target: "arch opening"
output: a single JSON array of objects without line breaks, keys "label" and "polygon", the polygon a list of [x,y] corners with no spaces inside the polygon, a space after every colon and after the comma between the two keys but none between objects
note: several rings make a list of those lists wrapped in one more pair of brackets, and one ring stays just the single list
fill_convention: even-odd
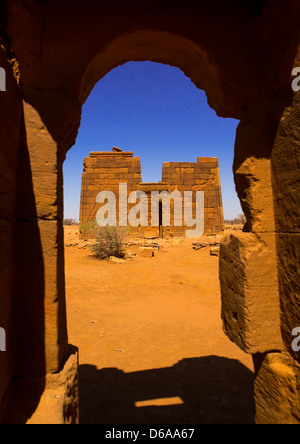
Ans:
[{"label": "arch opening", "polygon": [[[236,194],[232,171],[232,166],[234,151],[234,141],[238,120],[229,118],[225,119],[219,118],[207,103],[206,93],[195,86],[180,69],[163,63],[145,62],[128,62],[112,70],[95,85],[91,95],[83,106],[82,121],[75,146],[67,154],[67,159],[64,165],[65,187],[70,198],[75,194],[80,195],[80,181],[75,181],[72,169],[76,170],[76,177],[81,176],[83,159],[89,156],[91,151],[110,151],[114,145],[126,151],[132,151],[134,156],[139,156],[141,163],[141,182],[152,183],[162,181],[162,168],[164,163],[173,162],[197,162],[197,157],[215,157],[219,159],[225,212],[225,219],[234,219],[241,211],[239,199]],[[79,219],[79,204],[66,207],[66,218]],[[219,132],[223,136],[216,136]]]},{"label": "arch opening", "polygon": [[190,78],[197,88],[206,92],[208,100],[209,106],[224,117],[237,117],[237,112],[230,111],[232,104],[229,97],[226,98],[222,88],[220,74],[215,63],[202,48],[187,38],[164,31],[154,30],[144,30],[125,34],[108,44],[90,63],[83,76],[79,94],[79,102],[83,104],[93,88],[98,81],[114,68],[130,61],[149,61],[161,63],[173,66],[182,70],[186,76]]},{"label": "arch opening", "polygon": [[[190,291],[184,291],[184,285],[180,279],[181,279],[189,286],[188,280],[194,280],[193,275],[196,271],[196,270],[190,261],[191,260],[191,256],[187,259],[188,254],[186,250],[181,250],[183,260],[188,260],[188,266],[187,269],[183,274],[181,270],[182,275],[180,278],[180,273],[178,268],[179,275],[178,275],[176,280],[174,276],[177,273],[174,269],[170,274],[170,268],[168,268],[168,264],[164,262],[164,263],[157,264],[160,269],[165,271],[158,274],[156,267],[153,268],[153,263],[144,264],[144,266],[148,267],[148,278],[146,278],[145,273],[145,268],[143,271],[143,267],[141,263],[137,264],[135,269],[133,264],[129,264],[130,271],[128,271],[129,281],[127,280],[125,284],[125,278],[121,268],[116,269],[108,268],[111,264],[105,262],[103,266],[103,273],[104,271],[106,278],[110,281],[109,285],[107,282],[106,287],[106,293],[109,294],[109,298],[104,297],[101,302],[103,305],[103,313],[107,310],[111,310],[111,308],[108,308],[111,303],[109,300],[110,297],[114,300],[114,304],[119,304],[120,310],[116,308],[115,310],[117,314],[114,322],[110,321],[115,326],[111,328],[111,325],[105,321],[106,316],[104,313],[104,320],[100,317],[97,318],[102,313],[97,310],[100,310],[98,305],[99,301],[96,300],[97,297],[101,297],[105,292],[102,288],[102,291],[96,283],[86,282],[84,286],[82,285],[86,293],[90,287],[90,291],[92,291],[91,298],[92,303],[94,308],[93,311],[93,316],[96,318],[92,320],[93,323],[94,331],[97,331],[97,327],[101,322],[101,330],[100,335],[102,335],[99,343],[103,343],[103,349],[106,349],[106,353],[104,352],[105,356],[102,356],[102,361],[100,369],[99,367],[100,361],[94,360],[89,360],[88,353],[84,352],[81,352],[82,366],[80,367],[81,375],[81,383],[84,388],[82,392],[83,409],[82,413],[83,417],[83,421],[89,421],[88,417],[89,417],[90,413],[90,409],[92,404],[89,404],[87,397],[87,393],[89,390],[89,380],[91,379],[94,383],[99,391],[96,393],[100,393],[103,389],[103,382],[107,376],[112,381],[119,381],[121,387],[120,379],[122,379],[122,373],[129,373],[128,378],[135,382],[132,383],[138,383],[139,379],[141,384],[144,385],[141,389],[140,393],[133,391],[135,392],[127,395],[135,397],[133,402],[138,406],[141,401],[145,401],[145,399],[140,399],[139,396],[146,396],[149,403],[154,402],[154,398],[157,399],[161,409],[164,410],[164,403],[176,398],[176,389],[177,391],[176,384],[170,386],[167,391],[163,389],[163,382],[164,378],[163,375],[166,371],[170,373],[171,380],[173,381],[172,384],[174,383],[174,378],[177,373],[177,368],[182,366],[179,363],[179,367],[177,367],[176,364],[179,361],[187,359],[186,363],[187,363],[189,368],[193,374],[199,370],[198,363],[201,367],[201,358],[193,359],[200,354],[200,344],[203,339],[203,334],[206,334],[202,331],[195,331],[194,344],[193,341],[189,341],[193,343],[189,346],[189,350],[182,351],[182,356],[180,357],[179,349],[176,349],[175,343],[179,344],[181,340],[184,342],[188,336],[187,327],[183,325],[184,321],[187,325],[189,323],[195,328],[197,315],[192,317],[192,322],[189,322],[188,317],[191,313],[190,310],[194,308],[189,305],[192,301],[191,299],[193,294],[195,295],[197,291],[195,288]],[[66,263],[67,267],[66,271],[67,285],[67,305],[69,313],[68,315],[69,323],[72,322],[72,326],[70,331],[70,324],[69,327],[69,331],[71,334],[72,341],[78,345],[80,350],[85,350],[89,346],[88,343],[89,339],[86,337],[89,335],[85,335],[85,340],[84,338],[82,344],[78,336],[77,338],[78,331],[76,332],[76,315],[71,311],[75,309],[79,314],[79,306],[76,306],[76,302],[72,297],[70,302],[68,299],[68,294],[73,294],[75,290],[76,279],[78,279],[78,274],[80,277],[80,273],[78,267],[76,272],[77,276],[74,274],[74,269],[72,269],[77,260],[77,265],[80,261],[80,255],[78,256],[76,252],[71,260],[71,250],[68,249],[66,256]],[[172,319],[174,315],[172,323],[176,318],[178,322],[182,322],[182,330],[186,332],[180,336],[182,337],[178,341],[174,338],[173,350],[170,357],[162,356],[167,354],[167,343],[170,339],[174,332],[172,328],[170,328],[169,334],[165,329],[168,322],[167,318],[168,316]],[[157,302],[158,298],[157,300],[159,289],[159,283],[164,282],[162,281],[167,278],[168,282],[169,281],[167,285],[165,285],[165,291],[169,284],[169,289],[165,292],[169,294],[171,293],[175,299],[175,302],[173,299],[173,304],[179,304],[176,309],[172,309],[173,313],[167,314],[163,307],[164,303],[166,307],[172,305],[170,299],[169,301],[165,295],[159,297],[161,300],[161,306],[153,308]],[[206,269],[207,274],[208,273],[212,272],[212,280],[216,286],[215,290],[217,296],[214,302],[215,306],[215,316],[219,318],[220,308],[218,304],[220,303],[218,272],[217,274],[217,267],[216,269],[217,258],[215,258],[215,265],[210,269]],[[245,378],[244,381],[246,381],[246,385],[248,384],[251,376],[251,372],[249,369],[250,365],[249,363],[251,358],[247,357],[242,358],[240,353],[239,358],[244,362],[248,362],[248,368],[246,369],[244,365],[238,364],[236,368],[234,363],[233,367],[238,372],[236,373],[241,375],[242,379]],[[170,143],[170,147],[167,147],[167,151],[166,156],[171,155],[176,155],[183,160],[189,160],[184,157],[188,155],[196,156],[197,150],[194,146],[194,150],[182,150],[184,151],[176,154],[176,150],[172,149],[172,143],[174,143],[174,139]],[[191,406],[193,402],[192,399],[188,400],[187,398],[187,394],[183,393],[182,396],[181,403],[182,407],[179,408],[178,417],[179,422],[183,420],[182,412],[184,408],[185,409],[190,410],[190,414],[195,414]],[[113,389],[109,394],[109,389],[104,389],[105,393],[104,392],[104,397],[106,397],[108,406],[107,411],[109,415],[112,414],[112,410],[113,408],[111,404],[112,400],[112,397],[117,396]],[[89,99],[88,99],[85,106],[88,107],[83,109],[83,124],[84,126],[87,122],[92,123],[89,121],[89,117],[84,117],[86,111],[97,113],[94,107],[94,102],[89,106]],[[180,305],[178,291],[180,289],[186,294],[188,301],[187,306],[184,310],[183,305],[179,310],[178,308]],[[139,410],[139,406],[129,411],[131,420],[136,421],[137,419],[143,413]],[[79,133],[78,147],[74,146],[69,155],[70,157],[74,153],[77,148],[81,153],[83,148],[84,143],[84,138],[81,138],[81,135]],[[159,388],[155,394],[149,387],[150,381],[152,377],[157,378],[157,382],[159,386]],[[114,349],[117,356],[111,360],[107,349],[109,346],[109,342],[114,340]],[[229,351],[231,347],[230,345],[227,351],[228,353],[227,359],[220,357],[220,363],[224,364],[224,368],[227,368],[227,364],[229,364],[230,356],[232,349]],[[127,344],[133,343],[133,341],[136,341],[136,345],[139,351],[138,354],[140,355],[138,359],[130,349],[131,346]],[[214,148],[212,148],[213,142],[211,141],[210,149],[207,149],[204,142],[201,148],[201,152],[199,154],[204,156],[206,151],[209,155],[213,153],[209,150]],[[153,325],[148,331],[148,337],[145,337],[145,332],[151,321],[151,317],[144,316],[149,312],[149,310],[153,310],[151,315],[153,320]],[[134,142],[128,146],[130,147],[133,145],[137,147],[135,151],[137,155],[143,154],[143,150],[146,150],[146,147],[144,146],[140,153],[139,150],[139,145],[133,137]],[[152,354],[157,354],[156,362],[149,359],[149,354],[144,352],[144,348],[151,350],[152,346]],[[93,413],[95,418],[100,418],[101,415],[103,415],[102,409],[101,409],[95,399],[95,403],[97,404],[97,413]],[[246,391],[245,399],[248,399],[249,403],[250,408],[248,413],[250,418],[253,412],[252,408],[251,399],[250,402],[248,398],[249,392]],[[170,260],[173,264],[180,263],[180,256],[173,256]],[[103,107],[104,111],[110,115],[110,110],[107,109],[107,103],[104,99],[102,104],[101,102],[101,107]],[[212,358],[207,360],[208,365],[205,371],[209,372],[210,365],[214,366],[214,361]],[[149,301],[146,296],[151,294],[151,289],[154,295],[152,301],[150,301],[150,305],[152,305],[152,309],[148,305]],[[170,420],[171,416],[167,416],[171,414],[172,407],[167,408],[169,409],[165,409],[165,413],[166,417]],[[204,268],[203,270],[203,275],[199,276],[199,281],[208,279],[208,275],[205,276]],[[103,99],[103,91],[100,93],[100,89],[98,90],[96,85],[95,90],[99,95],[96,96],[97,98],[101,96]],[[101,366],[113,368],[110,373],[109,371],[105,375],[105,371]],[[161,371],[153,372],[149,369],[156,367],[154,366],[161,367]],[[233,153],[233,145],[229,156],[226,156],[231,158],[230,163],[230,172],[231,170],[231,165]],[[234,135],[236,122],[232,122],[233,125],[231,133],[231,137]],[[128,402],[127,396],[121,397],[120,402],[121,404],[124,402]],[[139,280],[133,277],[134,273],[134,269],[136,273],[140,274]],[[99,86],[104,81],[104,88],[107,87],[107,83],[104,78],[103,80],[99,82]],[[86,317],[86,309],[84,308],[80,315]],[[197,97],[204,103],[204,94],[201,93],[201,97]],[[101,123],[101,128],[99,128],[99,134],[104,131],[102,125],[106,125]],[[122,334],[123,338],[121,338],[117,332],[118,328],[120,333],[124,329]],[[118,98],[124,107],[124,103],[122,97]],[[132,335],[130,336],[127,330],[132,329]],[[111,89],[114,90],[115,85],[112,81]],[[127,71],[126,70],[126,66],[122,66],[121,72],[123,70]],[[127,79],[132,72],[129,68],[129,72],[127,75]],[[129,319],[128,323],[124,322],[125,317]],[[98,142],[100,147],[101,150],[103,141],[102,142]],[[141,346],[141,337],[144,344],[145,347]],[[118,95],[120,91],[118,89],[114,94]],[[153,279],[153,284],[152,286],[148,283]],[[210,327],[209,325],[210,320],[207,325],[207,332]],[[94,148],[89,146],[88,150],[94,150]],[[121,406],[120,409],[120,416],[122,411],[123,407]],[[152,416],[153,420],[157,420],[157,417]],[[113,71],[107,76],[113,76]],[[157,275],[154,279],[154,274],[152,275],[152,271]],[[139,295],[135,300],[133,295]],[[236,357],[235,351],[231,356]],[[88,125],[84,131],[88,132]],[[148,163],[146,161],[141,163],[145,165]],[[236,415],[235,417],[235,421],[239,421]],[[214,114],[214,112],[211,112],[211,119]],[[223,120],[216,117],[219,121],[223,122]],[[234,141],[233,138],[231,138],[232,146]],[[122,297],[122,302],[119,296],[121,293]],[[203,324],[205,324],[205,316],[203,319]],[[148,258],[144,260],[148,260],[150,261],[153,259]],[[92,274],[95,275],[96,267]],[[116,137],[118,136],[116,133],[112,135]],[[152,260],[156,261],[158,259],[157,257]],[[116,319],[119,318],[123,319],[120,324],[120,319]],[[144,389],[145,394],[141,394]],[[121,286],[123,289],[120,294]],[[217,347],[213,350],[217,353],[216,351]],[[230,397],[233,395],[229,394],[227,395]],[[128,342],[126,345],[126,339],[127,338]],[[124,265],[120,264],[120,268]],[[91,290],[92,286],[95,290]],[[161,351],[157,350],[161,347]],[[198,347],[198,355],[196,350]],[[224,137],[221,141],[224,142]],[[192,247],[190,252],[193,252]],[[72,266],[71,261],[74,261]],[[104,275],[101,275],[103,280]],[[161,67],[163,65],[156,65]],[[129,133],[132,132],[130,128]],[[152,270],[150,273],[150,268],[154,270]],[[114,276],[110,274],[113,272]],[[111,333],[112,337],[108,335]],[[130,357],[127,356],[129,352]],[[125,125],[124,121],[122,125]],[[91,124],[91,128],[94,126]],[[148,132],[145,133],[145,137]],[[103,140],[106,140],[105,136]],[[159,136],[158,138],[155,140],[159,140]],[[85,153],[89,155],[89,152]],[[95,264],[93,261],[93,267]],[[202,290],[202,296],[203,294],[203,288]],[[98,296],[95,296],[97,292]],[[254,419],[248,419],[251,421]],[[118,80],[121,76],[119,75]],[[160,256],[162,259],[163,255]],[[165,312],[166,315],[162,314]],[[206,108],[208,106],[205,104]],[[115,118],[111,120],[116,120]],[[148,175],[150,173],[147,171]],[[166,274],[163,276],[164,272]],[[217,416],[220,414],[218,412]],[[124,87],[124,84],[121,85]],[[222,149],[219,150],[222,152]],[[66,241],[69,243],[69,240]],[[97,422],[97,419],[94,420]],[[112,141],[115,139],[111,139]],[[153,154],[157,154],[157,152]],[[204,261],[206,260],[202,258]],[[119,267],[119,265],[115,266]],[[93,331],[89,329],[89,331]],[[183,392],[185,392],[184,388]],[[128,66],[131,64],[126,65]],[[194,88],[194,86],[191,87]],[[112,143],[109,144],[112,145]],[[66,229],[69,230],[69,228]],[[178,330],[178,324],[177,327]],[[223,349],[223,343],[222,346]],[[191,361],[188,360],[191,359]]]}]

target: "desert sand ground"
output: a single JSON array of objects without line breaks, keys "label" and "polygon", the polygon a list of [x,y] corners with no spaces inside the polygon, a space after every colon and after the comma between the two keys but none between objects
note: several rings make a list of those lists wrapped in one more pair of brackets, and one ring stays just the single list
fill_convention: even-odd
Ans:
[{"label": "desert sand ground", "polygon": [[160,241],[162,248],[151,258],[138,256],[119,264],[95,260],[90,250],[74,244],[78,243],[78,226],[65,227],[66,290],[69,342],[79,348],[80,423],[125,424],[191,424],[254,423],[253,382],[253,370],[252,359],[237,348],[223,333],[221,318],[221,301],[218,274],[218,257],[210,255],[210,247],[195,251],[192,247],[193,239]]}]

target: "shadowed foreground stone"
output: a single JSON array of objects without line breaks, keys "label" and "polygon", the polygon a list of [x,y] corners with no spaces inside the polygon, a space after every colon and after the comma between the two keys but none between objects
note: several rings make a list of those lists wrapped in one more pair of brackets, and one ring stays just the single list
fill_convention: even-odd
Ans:
[{"label": "shadowed foreground stone", "polygon": [[300,424],[300,364],[292,358],[288,353],[271,353],[266,356],[255,380],[256,421],[257,424]]},{"label": "shadowed foreground stone", "polygon": [[222,315],[224,330],[228,337],[244,351],[253,354],[276,350],[282,350],[283,346],[280,329],[279,302],[275,246],[275,235],[266,233],[261,234],[247,233],[241,233],[225,237],[221,244],[220,261],[220,274],[222,301]]},{"label": "shadowed foreground stone", "polygon": [[37,409],[33,416],[28,420],[27,424],[79,424],[79,410],[78,387],[78,351],[73,346],[71,349],[71,353],[64,366],[61,372],[54,374],[48,374],[46,380],[45,388]]}]

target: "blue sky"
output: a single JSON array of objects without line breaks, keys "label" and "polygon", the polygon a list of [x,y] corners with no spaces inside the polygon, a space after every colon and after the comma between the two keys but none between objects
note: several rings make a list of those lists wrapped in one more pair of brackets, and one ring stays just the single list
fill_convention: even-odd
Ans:
[{"label": "blue sky", "polygon": [[241,211],[233,180],[232,168],[236,128],[238,124],[238,120],[221,118],[208,106],[205,93],[196,88],[180,69],[161,64],[149,62],[130,62],[111,71],[95,86],[83,108],[82,121],[76,143],[68,153],[64,166],[64,182],[65,218],[73,218],[79,220],[80,195],[83,160],[92,151],[111,151],[114,145],[126,151],[133,151],[134,156],[140,156],[142,169],[142,181],[147,182],[155,182],[161,180],[163,162],[196,162],[198,157],[219,157],[224,213],[224,218],[229,219],[236,217]]}]

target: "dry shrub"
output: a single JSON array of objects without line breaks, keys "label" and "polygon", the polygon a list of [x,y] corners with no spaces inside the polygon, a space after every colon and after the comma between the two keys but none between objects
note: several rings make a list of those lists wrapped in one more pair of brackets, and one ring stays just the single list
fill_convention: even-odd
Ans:
[{"label": "dry shrub", "polygon": [[70,219],[64,219],[63,224],[66,226],[71,226],[77,224],[77,221],[74,219],[68,218]]},{"label": "dry shrub", "polygon": [[91,246],[91,249],[97,259],[107,259],[112,256],[120,258],[124,258],[125,254],[125,240],[129,232],[125,228],[119,227],[108,227],[98,227],[96,235],[96,243]]}]

